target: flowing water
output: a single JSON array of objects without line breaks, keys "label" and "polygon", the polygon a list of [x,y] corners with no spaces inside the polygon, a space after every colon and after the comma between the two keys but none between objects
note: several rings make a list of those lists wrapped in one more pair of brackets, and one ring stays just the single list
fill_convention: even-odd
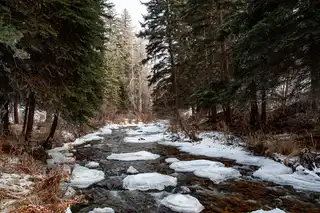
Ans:
[{"label": "flowing water", "polygon": [[[80,192],[86,196],[88,203],[72,207],[72,213],[86,213],[96,207],[112,207],[116,213],[171,213],[171,210],[163,206],[159,205],[158,200],[171,193],[177,193],[183,191],[183,185],[191,189],[189,194],[197,198],[206,209],[201,212],[208,213],[220,213],[224,212],[235,213],[249,212],[259,209],[268,209],[279,208],[287,212],[298,213],[320,213],[320,193],[306,192],[298,192],[289,186],[281,186],[268,182],[264,182],[254,178],[250,175],[259,167],[237,164],[233,160],[218,158],[211,158],[191,155],[181,152],[174,147],[163,146],[156,143],[144,143],[140,144],[132,143],[124,143],[125,132],[121,130],[113,130],[112,135],[106,135],[104,143],[92,143],[91,147],[78,146],[75,155],[78,163],[82,165],[89,161],[100,162],[100,167],[104,172],[106,177],[104,181],[97,183]],[[223,162],[228,167],[233,167],[239,170],[243,176],[239,179],[231,180],[219,184],[215,184],[211,181],[207,179],[197,177],[192,173],[175,173],[164,160],[169,157],[173,157],[183,160],[206,159]],[[122,181],[127,175],[126,171],[131,165],[141,173],[154,172],[175,176],[179,179],[177,187],[168,187],[162,192],[152,190],[146,192],[125,190],[122,186]],[[132,161],[130,162],[107,160],[107,157],[112,153],[120,153],[135,152],[137,151],[148,151],[152,153],[161,155],[161,157],[155,160],[139,161]]]}]

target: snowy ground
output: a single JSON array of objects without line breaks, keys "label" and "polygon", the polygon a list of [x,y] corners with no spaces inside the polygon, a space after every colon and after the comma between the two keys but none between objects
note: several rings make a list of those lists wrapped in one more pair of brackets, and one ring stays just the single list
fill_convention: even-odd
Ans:
[{"label": "snowy ground", "polygon": [[[75,146],[96,142],[103,143],[103,135],[111,134],[113,129],[117,129],[130,126],[130,130],[126,129],[124,142],[130,144],[139,144],[156,143],[167,146],[172,146],[176,147],[181,151],[193,155],[210,157],[231,159],[240,164],[257,166],[260,168],[253,173],[253,177],[259,179],[276,183],[282,185],[290,185],[299,190],[306,190],[320,192],[320,178],[314,173],[303,168],[298,169],[294,174],[291,169],[280,163],[268,158],[254,155],[243,148],[239,139],[234,138],[232,143],[226,138],[230,137],[218,132],[207,132],[199,135],[202,141],[195,143],[187,143],[188,139],[184,138],[176,142],[170,140],[171,135],[167,132],[166,122],[161,122],[150,124],[141,124],[107,125],[96,132],[75,140],[73,143],[66,144],[62,147],[51,150],[47,153],[53,158],[48,160],[49,167],[53,167],[60,164],[71,164],[76,161],[68,151]],[[235,168],[226,167],[223,163],[210,160],[201,160],[181,161],[176,158],[172,157],[164,160],[174,172],[187,172],[192,173],[200,178],[209,179],[216,184],[232,179],[237,179],[241,178],[240,172]],[[126,171],[127,175],[123,180],[123,188],[131,191],[134,190],[142,191],[157,190],[162,191],[166,187],[171,186],[175,187],[178,181],[177,177],[162,174],[155,172],[143,173],[137,174],[139,169],[131,166]],[[105,174],[98,169],[92,169],[100,166],[98,162],[88,162],[85,167],[76,165],[72,173],[70,185],[79,188],[86,188],[93,184],[105,179]],[[171,194],[161,199],[160,204],[163,205],[176,212],[195,213],[201,212],[204,208],[198,199],[187,194]],[[146,151],[138,151],[140,152],[113,153],[106,158],[110,161],[144,161],[146,162],[160,158],[159,154]],[[105,207],[92,210],[91,213],[107,212],[113,212],[113,210]],[[273,213],[284,213],[280,208],[268,211],[258,210],[254,213],[266,212]]]}]

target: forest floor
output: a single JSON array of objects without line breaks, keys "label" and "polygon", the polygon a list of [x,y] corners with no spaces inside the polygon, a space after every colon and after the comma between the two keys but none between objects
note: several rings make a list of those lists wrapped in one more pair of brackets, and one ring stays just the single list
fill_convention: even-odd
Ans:
[{"label": "forest floor", "polygon": [[200,212],[265,212],[290,212],[320,212],[320,178],[317,174],[318,171],[312,171],[300,165],[294,171],[282,163],[281,160],[296,160],[279,154],[279,162],[270,158],[256,155],[247,150],[245,143],[235,136],[218,132],[204,132],[197,135],[203,140],[193,143],[181,133],[175,134],[168,132],[168,123],[164,121],[147,124],[107,125],[98,131],[77,139],[73,142],[51,150],[47,153],[52,157],[47,161],[49,168],[64,164],[64,170],[71,174],[68,186],[75,190],[77,194],[83,194],[87,202],[72,206],[68,211],[83,213],[112,212],[126,213],[137,212],[141,213]]}]

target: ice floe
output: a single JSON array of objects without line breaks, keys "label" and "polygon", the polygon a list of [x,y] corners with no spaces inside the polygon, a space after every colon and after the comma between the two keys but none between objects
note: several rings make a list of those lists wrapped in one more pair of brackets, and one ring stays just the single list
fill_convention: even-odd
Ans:
[{"label": "ice floe", "polygon": [[250,213],[287,213],[277,208],[276,209],[264,211],[265,210],[257,210]]},{"label": "ice floe", "polygon": [[113,153],[107,157],[108,160],[112,160],[127,161],[145,160],[154,160],[160,157],[160,155],[151,153],[146,151],[138,151],[140,152],[125,153],[121,153],[117,154]]},{"label": "ice floe", "polygon": [[90,168],[94,168],[99,167],[99,163],[98,162],[90,161],[92,162],[88,162],[85,166],[85,167]]},{"label": "ice floe", "polygon": [[240,172],[237,170],[232,168],[220,167],[206,167],[208,168],[197,169],[194,173],[196,176],[201,177],[208,178],[212,181],[217,184],[226,180],[233,179],[237,178],[241,176]]},{"label": "ice floe", "polygon": [[192,160],[190,161],[180,161],[172,163],[169,167],[177,172],[193,172],[199,169],[203,168],[205,169],[209,167],[224,167],[224,164],[220,162],[213,161],[207,160]]},{"label": "ice floe", "polygon": [[238,163],[248,165],[253,165],[261,167],[256,171],[253,174],[254,177],[259,178],[266,181],[270,181],[278,184],[285,185],[291,185],[296,189],[313,191],[320,192],[320,178],[310,173],[305,173],[293,172],[291,168],[287,167],[281,163],[275,161],[266,157],[256,156],[249,152],[239,145],[240,143],[235,139],[237,145],[230,145],[230,141],[228,141],[223,134],[217,133],[203,133],[201,135],[203,140],[199,142],[195,143],[177,142],[160,142],[159,144],[176,146],[181,151],[189,153],[195,155],[211,157],[221,157],[235,160]]},{"label": "ice floe", "polygon": [[132,166],[130,166],[127,171],[128,174],[136,174],[140,172]]},{"label": "ice floe", "polygon": [[93,169],[89,169],[85,167],[79,165],[75,165],[75,167],[72,173],[71,182],[70,180],[70,185],[73,186],[80,188],[86,188],[93,184],[94,183],[102,181],[104,178],[104,173],[101,171]]},{"label": "ice floe", "polygon": [[204,210],[204,206],[199,202],[197,198],[190,196],[192,195],[178,194],[173,194],[171,195],[170,195],[161,200],[161,204],[171,209],[172,211],[184,213],[198,213]]},{"label": "ice floe", "polygon": [[95,133],[89,134],[82,137],[76,139],[76,140],[71,144],[75,146],[84,144],[85,143],[91,141],[102,141],[105,139],[97,134],[99,134],[99,132],[97,132]]},{"label": "ice floe", "polygon": [[147,135],[142,135],[127,137],[124,138],[124,142],[129,143],[152,143],[164,140],[164,135],[161,133],[157,134]]},{"label": "ice floe", "polygon": [[88,212],[89,213],[115,213],[115,212],[112,208],[106,207],[104,208],[94,208],[93,210]]},{"label": "ice floe", "polygon": [[179,159],[175,158],[169,158],[165,159],[165,162],[168,163],[172,163],[180,161]]},{"label": "ice floe", "polygon": [[176,186],[177,184],[177,178],[171,176],[165,175],[158,173],[141,173],[143,174],[130,175],[126,177],[123,181],[123,186],[125,189],[132,190],[136,190],[145,191],[153,189],[162,190],[167,186]]}]

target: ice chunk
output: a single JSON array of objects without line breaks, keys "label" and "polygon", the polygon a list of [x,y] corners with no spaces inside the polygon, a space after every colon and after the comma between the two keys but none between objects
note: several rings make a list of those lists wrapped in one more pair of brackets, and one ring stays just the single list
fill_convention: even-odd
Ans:
[{"label": "ice chunk", "polygon": [[109,126],[106,126],[99,129],[99,130],[102,135],[112,134],[112,131]]},{"label": "ice chunk", "polygon": [[89,162],[84,166],[90,168],[94,168],[99,167],[99,163],[98,162],[94,162],[93,161]]},{"label": "ice chunk", "polygon": [[131,166],[130,166],[127,171],[128,174],[135,174],[139,173],[139,171],[133,167]]},{"label": "ice chunk", "polygon": [[71,144],[74,145],[81,145],[87,142],[92,141],[103,141],[104,139],[103,137],[96,135],[99,133],[91,133],[93,134],[89,134],[84,136],[80,138],[78,138]]},{"label": "ice chunk", "polygon": [[158,173],[141,173],[143,174],[131,175],[127,176],[123,181],[123,186],[125,189],[132,190],[136,190],[145,191],[153,189],[162,190],[167,186],[176,186],[177,184],[177,178],[171,176],[165,175]]},{"label": "ice chunk", "polygon": [[71,209],[70,208],[69,206],[66,210],[66,213],[72,213]]},{"label": "ice chunk", "polygon": [[95,208],[91,211],[88,212],[90,213],[115,213],[115,212],[112,208],[106,207],[104,208]]},{"label": "ice chunk", "polygon": [[240,172],[235,169],[231,168],[219,167],[209,167],[205,168],[197,169],[194,173],[196,176],[201,177],[208,178],[217,184],[224,181],[229,179],[233,179],[237,178],[241,176]]},{"label": "ice chunk", "polygon": [[152,143],[156,142],[161,141],[164,139],[164,136],[161,132],[160,134],[146,135],[141,135],[137,136],[127,137],[124,138],[124,142],[129,143]]},{"label": "ice chunk", "polygon": [[181,161],[175,162],[170,165],[170,168],[175,170],[177,172],[193,172],[196,170],[203,168],[205,169],[209,167],[224,167],[224,164],[219,162],[207,160],[193,160],[189,161]]},{"label": "ice chunk", "polygon": [[73,186],[80,188],[86,188],[93,184],[94,183],[102,181],[104,178],[104,173],[101,171],[93,169],[89,169],[85,167],[83,167],[79,165],[75,165],[75,167],[72,173],[71,182],[70,180],[70,185]]},{"label": "ice chunk", "polygon": [[114,153],[107,157],[107,159],[112,160],[126,161],[143,160],[152,160],[156,159],[160,157],[160,155],[155,154],[145,151],[138,151],[140,152],[126,153],[122,153],[116,154]]},{"label": "ice chunk", "polygon": [[162,200],[161,199],[161,204],[171,209],[172,211],[184,213],[198,213],[205,209],[204,208],[204,207],[196,198],[189,195],[179,194],[173,194],[166,197]]},{"label": "ice chunk", "polygon": [[169,158],[165,159],[165,162],[168,163],[172,163],[180,161],[179,159],[175,158]]},{"label": "ice chunk", "polygon": [[257,210],[250,213],[285,213],[285,212],[277,208],[275,209],[266,211],[262,210]]}]

